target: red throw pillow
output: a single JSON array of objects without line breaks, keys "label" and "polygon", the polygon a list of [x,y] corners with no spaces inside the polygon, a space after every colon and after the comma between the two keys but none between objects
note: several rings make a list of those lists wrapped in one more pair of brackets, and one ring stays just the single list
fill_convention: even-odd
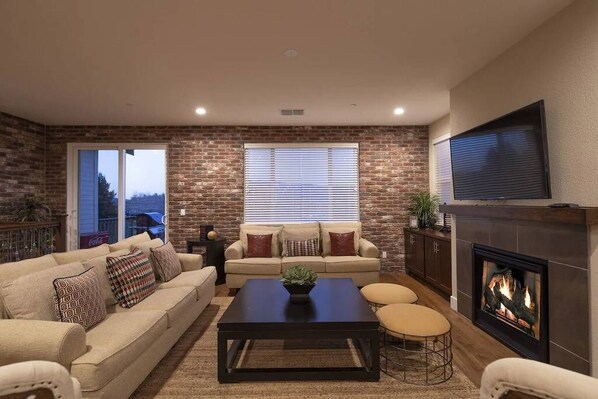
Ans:
[{"label": "red throw pillow", "polygon": [[262,235],[255,235],[247,234],[247,239],[248,243],[247,248],[247,258],[271,258],[272,256],[271,248],[272,244],[272,234]]},{"label": "red throw pillow", "polygon": [[355,256],[356,254],[354,240],[354,232],[342,233],[336,233],[330,232],[331,246],[331,256]]}]

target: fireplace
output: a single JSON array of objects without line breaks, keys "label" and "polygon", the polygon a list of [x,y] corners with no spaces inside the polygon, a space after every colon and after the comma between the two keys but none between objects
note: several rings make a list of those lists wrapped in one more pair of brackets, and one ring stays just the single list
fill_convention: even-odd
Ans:
[{"label": "fireplace", "polygon": [[548,336],[547,265],[547,261],[480,245],[473,245],[474,284],[474,310],[472,315],[474,324],[490,334],[523,356],[533,359],[548,362]]}]

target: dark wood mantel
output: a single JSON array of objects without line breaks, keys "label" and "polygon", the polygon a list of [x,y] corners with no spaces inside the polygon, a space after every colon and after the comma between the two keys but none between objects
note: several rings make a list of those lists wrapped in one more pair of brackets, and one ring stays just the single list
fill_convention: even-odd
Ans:
[{"label": "dark wood mantel", "polygon": [[526,206],[504,205],[453,205],[440,205],[440,212],[461,216],[493,218],[554,223],[590,225],[598,225],[598,207],[558,208],[553,208],[546,206]]}]

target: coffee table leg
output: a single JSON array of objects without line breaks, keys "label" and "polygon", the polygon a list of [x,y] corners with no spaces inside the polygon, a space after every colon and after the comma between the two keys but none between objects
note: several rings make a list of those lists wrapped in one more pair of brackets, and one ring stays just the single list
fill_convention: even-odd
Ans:
[{"label": "coffee table leg", "polygon": [[227,368],[227,340],[222,332],[218,332],[218,336],[217,340],[218,342],[217,346],[218,358],[218,378],[219,382],[227,382],[227,373],[228,375]]}]

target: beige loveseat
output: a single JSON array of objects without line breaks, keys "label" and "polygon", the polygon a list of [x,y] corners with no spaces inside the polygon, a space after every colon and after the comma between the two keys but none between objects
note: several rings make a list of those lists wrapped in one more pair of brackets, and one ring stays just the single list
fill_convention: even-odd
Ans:
[{"label": "beige loveseat", "polygon": [[[203,267],[201,255],[179,254],[183,272],[172,280],[157,285],[157,291],[130,309],[120,307],[111,296],[105,265],[107,255],[125,253],[134,245],[146,252],[151,248],[161,244],[161,240],[153,240],[145,233],[110,245],[105,244],[95,248],[48,255],[33,259],[0,265],[0,283],[12,281],[22,276],[33,278],[41,272],[60,265],[69,264],[85,269],[95,267],[101,282],[108,313],[106,319],[86,331],[78,324],[44,320],[9,319],[7,306],[0,306],[0,366],[30,360],[43,360],[56,362],[67,368],[80,383],[83,397],[126,398],[134,391],[207,306],[215,294],[216,271],[213,266]],[[33,288],[28,292],[22,292],[22,296],[35,296],[37,291]],[[9,305],[3,296],[0,288],[0,304]]]},{"label": "beige loveseat", "polygon": [[[247,279],[264,278],[280,278],[281,274],[292,266],[301,265],[311,269],[321,277],[352,278],[358,287],[379,281],[380,261],[378,257],[379,252],[375,245],[362,237],[361,222],[314,222],[309,223],[270,225],[240,224],[240,239],[228,247],[225,252],[225,261],[226,283],[229,288],[236,289],[241,288]],[[315,237],[319,239],[321,256],[304,256],[292,257],[282,256],[283,243],[285,239],[292,240],[303,240]],[[273,233],[272,252],[272,258],[247,258],[247,234],[261,235]],[[331,256],[330,232],[339,233],[344,233],[354,231],[356,256]]]}]

